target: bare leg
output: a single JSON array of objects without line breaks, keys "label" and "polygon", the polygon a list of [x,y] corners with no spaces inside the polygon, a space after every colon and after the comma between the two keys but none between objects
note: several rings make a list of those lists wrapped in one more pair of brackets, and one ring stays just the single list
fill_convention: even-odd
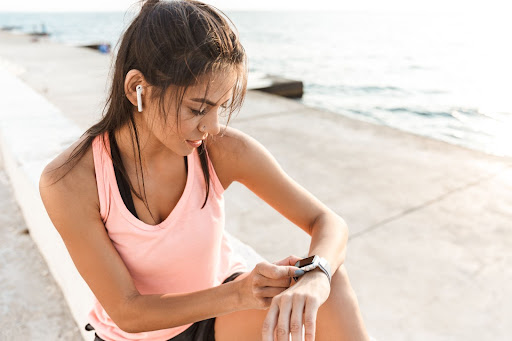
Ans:
[{"label": "bare leg", "polygon": [[[319,309],[317,320],[317,334],[315,340],[320,341],[329,340],[342,341],[346,340],[355,341],[367,341],[369,338],[364,325],[355,293],[351,286],[345,267],[342,265],[333,276],[331,284],[331,292],[329,298]],[[245,310],[217,317],[215,325],[215,339],[218,341],[233,341],[244,340],[251,341],[261,340],[262,326],[268,310]]]},{"label": "bare leg", "polygon": [[345,266],[343,264],[333,276],[331,284],[331,292],[329,298],[320,308],[317,319],[317,331],[315,340],[324,341],[330,340],[343,341],[365,341],[369,340],[359,307],[356,295],[350,283]]}]

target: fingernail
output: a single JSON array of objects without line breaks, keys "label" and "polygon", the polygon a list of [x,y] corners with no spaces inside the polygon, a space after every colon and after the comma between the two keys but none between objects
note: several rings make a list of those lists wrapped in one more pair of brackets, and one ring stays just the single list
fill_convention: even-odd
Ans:
[{"label": "fingernail", "polygon": [[301,276],[305,273],[304,270],[298,269],[300,270],[296,270],[295,273],[296,276]]}]

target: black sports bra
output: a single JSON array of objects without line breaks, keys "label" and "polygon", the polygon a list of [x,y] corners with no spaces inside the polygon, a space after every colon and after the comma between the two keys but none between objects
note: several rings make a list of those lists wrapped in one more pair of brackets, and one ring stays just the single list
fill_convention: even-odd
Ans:
[{"label": "black sports bra", "polygon": [[[135,209],[133,199],[131,192],[130,187],[128,183],[122,175],[118,168],[114,164],[114,169],[116,181],[123,201],[128,210],[138,219],[138,216]],[[115,153],[119,156],[120,155],[118,147],[115,139],[113,134],[109,134],[109,138],[111,149],[111,154]],[[186,172],[188,175],[188,169],[187,156],[184,156],[184,159]]]}]

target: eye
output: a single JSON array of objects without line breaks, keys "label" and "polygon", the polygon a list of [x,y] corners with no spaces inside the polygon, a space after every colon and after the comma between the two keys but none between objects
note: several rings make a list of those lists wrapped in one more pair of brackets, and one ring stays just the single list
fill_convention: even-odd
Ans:
[{"label": "eye", "polygon": [[205,115],[207,111],[205,110],[207,109],[197,110],[190,109],[193,114],[199,116]]},{"label": "eye", "polygon": [[227,105],[223,105],[220,107],[221,109],[219,113],[219,116],[222,117],[228,117],[229,115],[229,109],[228,111],[229,106],[226,104]]}]

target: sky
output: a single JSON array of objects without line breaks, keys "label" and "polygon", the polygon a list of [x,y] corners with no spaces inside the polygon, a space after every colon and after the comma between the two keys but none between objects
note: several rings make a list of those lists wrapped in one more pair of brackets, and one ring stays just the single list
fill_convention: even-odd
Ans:
[{"label": "sky", "polygon": [[[458,12],[474,12],[493,10],[504,10],[509,0],[431,0],[427,1],[421,0],[360,0],[356,1],[336,0],[326,0],[320,1],[304,0],[202,0],[224,11],[236,10],[335,10],[360,11],[358,10],[396,11],[435,12],[439,11]],[[61,11],[125,11],[138,0],[87,0],[83,1],[69,0],[42,0],[2,1],[0,3],[0,12],[17,11],[15,12],[42,11],[48,12]]]}]

